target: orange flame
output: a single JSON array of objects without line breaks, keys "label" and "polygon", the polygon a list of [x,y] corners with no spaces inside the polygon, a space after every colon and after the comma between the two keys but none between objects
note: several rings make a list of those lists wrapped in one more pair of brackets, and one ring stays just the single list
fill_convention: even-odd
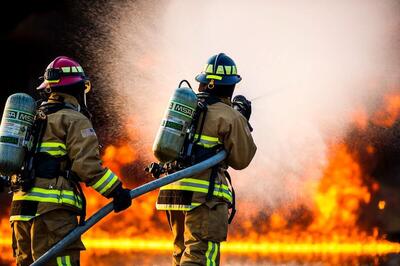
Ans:
[{"label": "orange flame", "polygon": [[[369,203],[373,194],[380,189],[376,182],[367,182],[370,178],[363,171],[356,154],[344,142],[329,145],[328,162],[319,181],[308,181],[315,190],[309,196],[310,205],[287,209],[275,210],[271,214],[260,213],[253,214],[260,219],[256,221],[241,219],[237,219],[234,226],[237,230],[231,232],[230,241],[221,248],[228,253],[289,254],[308,254],[312,253],[331,254],[368,255],[385,254],[391,252],[400,252],[400,245],[388,242],[380,238],[378,229],[367,231],[361,229],[358,224],[360,208]],[[89,249],[110,251],[114,249],[118,250],[153,251],[170,251],[172,246],[170,232],[163,212],[157,212],[154,206],[158,192],[153,192],[134,200],[133,207],[120,214],[110,215],[104,219],[84,236],[84,241]],[[140,150],[126,143],[111,145],[106,148],[103,158],[105,164],[122,177],[140,162],[142,154],[149,151],[147,147]],[[367,130],[370,123],[380,126],[391,127],[400,115],[400,94],[389,94],[384,97],[385,108],[369,116],[365,111],[358,111],[354,117],[358,129]],[[86,187],[88,214],[93,213],[109,201],[101,197],[92,189]],[[10,229],[7,220],[3,218],[0,222],[0,248],[10,244]],[[371,143],[363,147],[369,155],[374,156],[376,149]],[[136,178],[136,185],[149,181],[143,174]],[[385,201],[380,201],[376,207],[381,210],[385,208]],[[253,203],[245,202],[239,203],[242,207]]]},{"label": "orange flame", "polygon": [[390,127],[395,123],[399,116],[400,112],[400,94],[396,92],[397,93],[391,93],[384,96],[384,109],[377,112],[376,112],[372,118],[372,122],[377,125],[385,127]]}]

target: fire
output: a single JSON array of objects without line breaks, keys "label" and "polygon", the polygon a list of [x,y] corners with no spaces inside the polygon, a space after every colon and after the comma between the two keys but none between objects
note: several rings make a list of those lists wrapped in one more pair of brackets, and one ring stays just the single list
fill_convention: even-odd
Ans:
[{"label": "fire", "polygon": [[385,208],[386,202],[384,200],[380,200],[382,201],[379,201],[378,206],[379,210],[383,210]]},{"label": "fire", "polygon": [[315,218],[309,229],[313,231],[321,232],[322,230],[333,231],[337,232],[342,229],[349,230],[355,230],[360,204],[369,202],[371,194],[363,183],[360,167],[348,151],[347,147],[343,144],[339,144],[334,147],[332,155],[330,157],[330,161],[319,184],[319,188],[314,197],[314,201],[316,205],[316,209]]},{"label": "fire", "polygon": [[[328,151],[328,161],[318,181],[307,181],[311,190],[308,196],[309,205],[292,206],[288,209],[279,209],[268,212],[254,213],[254,220],[236,219],[228,242],[223,244],[221,248],[225,253],[240,254],[254,253],[273,257],[282,254],[292,255],[325,254],[346,254],[350,256],[374,256],[383,254],[400,252],[400,245],[383,240],[379,228],[364,228],[360,226],[360,210],[372,202],[372,197],[379,189],[379,185],[365,170],[360,160],[360,152],[345,141],[330,143]],[[163,212],[157,212],[154,206],[158,192],[153,192],[134,200],[131,208],[120,214],[110,215],[84,235],[84,241],[90,252],[110,252],[114,250],[121,252],[137,251],[150,252],[170,252],[172,248],[170,232]],[[143,173],[143,155],[147,161],[150,157],[148,146],[140,149],[132,144],[123,142],[119,144],[107,146],[103,156],[104,165],[108,166],[121,177],[132,176],[132,172],[139,175],[125,183],[133,187],[152,180]],[[398,120],[400,112],[400,94],[391,93],[384,97],[384,108],[370,115],[361,108],[354,116],[354,123],[359,132],[366,132],[371,124],[384,127],[390,127]],[[86,188],[88,214],[92,214],[110,200],[103,198],[90,188]],[[10,244],[10,225],[4,217],[0,222],[0,251]],[[377,149],[372,143],[368,143],[361,148],[369,156],[375,156]],[[388,207],[383,199],[373,206],[379,211]],[[250,202],[241,202],[239,208],[246,209]],[[88,261],[89,255],[84,255],[83,261]]]},{"label": "fire", "polygon": [[384,96],[384,104],[385,108],[375,113],[371,121],[377,125],[385,127],[390,127],[395,123],[399,116],[400,112],[400,94],[398,93],[390,93]]}]

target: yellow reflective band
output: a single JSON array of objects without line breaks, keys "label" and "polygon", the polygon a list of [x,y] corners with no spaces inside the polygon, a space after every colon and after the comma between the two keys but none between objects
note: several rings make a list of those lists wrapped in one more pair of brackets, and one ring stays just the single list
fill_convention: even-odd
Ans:
[{"label": "yellow reflective band", "polygon": [[[61,191],[56,189],[47,189],[35,187],[33,187],[30,191],[30,192],[34,192],[46,194],[56,194],[61,195]],[[67,192],[66,194],[68,194]]]},{"label": "yellow reflective band", "polygon": [[217,244],[210,241],[208,243],[208,248],[205,255],[206,257],[206,265],[209,266],[216,266],[216,261],[215,261],[218,250]]},{"label": "yellow reflective band", "polygon": [[106,172],[92,187],[100,193],[103,194],[109,189],[118,181],[118,178],[109,168]]},{"label": "yellow reflective band", "polygon": [[103,194],[108,190],[118,181],[118,178],[115,174],[114,176],[110,182],[99,192],[102,194]]},{"label": "yellow reflective band", "polygon": [[210,240],[208,243],[208,247],[205,255],[206,257],[206,266],[210,266],[211,264],[211,258],[210,253],[212,249],[212,243]]},{"label": "yellow reflective band", "polygon": [[230,75],[231,73],[232,67],[230,66],[225,66],[226,75]]},{"label": "yellow reflective band", "polygon": [[36,201],[40,202],[55,203],[60,203],[59,199],[57,198],[43,198],[39,196],[33,196],[25,195],[27,196],[22,196],[16,195],[18,196],[14,196],[13,199],[14,201],[23,200]]},{"label": "yellow reflective band", "polygon": [[32,201],[36,201],[46,203],[68,204],[76,207],[80,209],[82,207],[81,200],[73,191],[66,190],[48,189],[33,187],[27,194],[21,195],[14,194],[13,201],[24,200]]},{"label": "yellow reflective band", "polygon": [[231,196],[224,192],[216,192],[214,191],[213,195],[217,197],[225,198],[229,201],[232,202],[232,196]]},{"label": "yellow reflective band", "polygon": [[[178,185],[181,183],[186,183],[190,182],[191,183],[198,184],[202,185],[209,186],[209,181],[197,179],[191,178],[185,178],[181,180],[180,180],[168,185],[161,187],[164,188],[171,185]],[[229,190],[229,188],[227,185],[221,184],[216,184],[215,188],[220,190],[221,188],[225,190]]]},{"label": "yellow reflective band", "polygon": [[184,186],[176,184],[170,184],[165,186],[164,186],[160,189],[163,190],[177,190],[192,191],[196,192],[207,193],[208,191],[209,190],[205,188],[201,188],[190,186]]},{"label": "yellow reflective band", "polygon": [[[205,140],[211,142],[215,142],[221,144],[223,143],[221,142],[220,142],[218,137],[213,137],[205,135],[201,135],[200,138],[201,140]],[[197,134],[195,134],[195,139],[198,138],[199,135]]]},{"label": "yellow reflective band", "polygon": [[63,73],[70,73],[71,72],[71,68],[69,67],[61,67]]},{"label": "yellow reflective band", "polygon": [[209,79],[222,80],[222,77],[221,76],[213,75],[206,75],[206,79]]},{"label": "yellow reflective band", "polygon": [[177,182],[189,182],[198,184],[207,185],[207,186],[209,185],[209,181],[197,179],[191,178],[183,178],[185,179],[181,179],[181,180]]},{"label": "yellow reflective band", "polygon": [[33,216],[19,215],[12,215],[14,216],[10,216],[10,221],[29,221],[37,216]]},{"label": "yellow reflective band", "polygon": [[66,266],[72,266],[71,263],[71,261],[70,256],[66,256],[65,258],[66,262]]},{"label": "yellow reflective band", "polygon": [[224,75],[225,74],[224,67],[221,65],[220,65],[217,67],[216,74],[220,74]]},{"label": "yellow reflective band", "polygon": [[232,66],[232,75],[237,75],[237,70],[236,66]]},{"label": "yellow reflective band", "polygon": [[64,195],[73,196],[76,194],[72,191],[64,190],[62,190],[62,194]]},{"label": "yellow reflective band", "polygon": [[[204,147],[207,148],[211,148],[219,144],[222,144],[217,137],[213,137],[204,135],[201,135],[200,138],[200,142],[199,142],[196,144]],[[197,134],[195,134],[195,139],[197,139],[199,135]]]},{"label": "yellow reflective band", "polygon": [[65,150],[66,150],[66,145],[64,143],[58,142],[42,142],[40,146],[46,148],[61,148]]},{"label": "yellow reflective band", "polygon": [[71,260],[70,256],[63,256],[61,257],[57,257],[57,266],[72,266],[71,261]]},{"label": "yellow reflective band", "polygon": [[190,205],[169,204],[160,204],[156,203],[156,209],[159,210],[167,210],[184,211],[189,211],[201,205],[201,203],[193,203]]},{"label": "yellow reflective band", "polygon": [[72,73],[77,73],[78,71],[78,70],[75,66],[71,66]]},{"label": "yellow reflective band", "polygon": [[76,197],[75,200],[70,199],[66,198],[63,198],[62,201],[64,203],[75,206],[79,208],[81,208],[82,207],[80,202],[79,202]]},{"label": "yellow reflective band", "polygon": [[212,257],[212,261],[214,262],[214,265],[216,265],[216,258],[218,254],[219,250],[219,245],[218,243],[214,243],[215,247],[215,251]]},{"label": "yellow reflective band", "polygon": [[83,72],[83,68],[80,66],[75,67],[77,68],[78,72]]},{"label": "yellow reflective band", "polygon": [[46,82],[51,84],[52,83],[58,83],[61,81],[59,80],[46,80]]},{"label": "yellow reflective band", "polygon": [[98,180],[92,187],[92,188],[96,189],[100,187],[104,182],[112,173],[113,172],[109,169],[108,169],[101,179]]},{"label": "yellow reflective band", "polygon": [[205,73],[213,73],[213,65],[211,64],[207,64],[209,65],[206,65],[205,69]]},{"label": "yellow reflective band", "polygon": [[[187,178],[180,181],[175,182],[171,184],[161,187],[160,190],[175,190],[190,191],[207,194],[209,189],[209,182],[207,181]],[[230,202],[232,202],[232,195],[230,190],[228,186],[223,184],[215,184],[214,190],[213,193],[214,196],[227,199]],[[201,185],[204,187],[197,186],[195,185],[197,184]],[[193,185],[189,184],[192,183]]]},{"label": "yellow reflective band", "polygon": [[[192,183],[207,186],[207,188],[210,184],[211,183],[205,180],[203,180],[192,178],[185,178],[181,180],[180,180],[168,185],[166,185],[160,188],[164,188],[173,185],[177,186],[178,185],[184,183]],[[215,184],[215,189],[218,190],[224,189],[225,190],[229,190],[229,188],[227,185],[221,184]]]}]

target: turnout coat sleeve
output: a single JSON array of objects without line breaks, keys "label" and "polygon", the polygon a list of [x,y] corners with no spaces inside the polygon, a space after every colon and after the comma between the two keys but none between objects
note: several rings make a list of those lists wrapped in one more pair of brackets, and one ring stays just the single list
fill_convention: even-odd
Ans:
[{"label": "turnout coat sleeve", "polygon": [[121,183],[117,175],[116,175],[109,169],[103,167],[99,152],[99,146],[97,136],[89,119],[82,115],[70,119],[66,136],[66,142],[67,152],[72,164],[71,170],[78,175],[81,180],[86,183],[86,185],[90,186],[106,197]]},{"label": "turnout coat sleeve", "polygon": [[249,128],[247,119],[238,112],[236,110],[232,110],[232,115],[227,119],[221,119],[220,137],[221,137],[225,150],[229,153],[226,161],[229,166],[237,170],[245,169],[249,164],[254,156],[257,149],[253,139]]}]

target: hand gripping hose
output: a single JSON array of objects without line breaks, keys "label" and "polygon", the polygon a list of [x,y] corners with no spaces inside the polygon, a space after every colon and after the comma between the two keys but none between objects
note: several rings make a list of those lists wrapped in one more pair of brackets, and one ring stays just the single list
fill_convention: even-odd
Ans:
[{"label": "hand gripping hose", "polygon": [[[227,155],[226,151],[221,151],[212,157],[197,164],[177,172],[150,182],[131,190],[130,193],[131,198],[135,198],[161,187],[179,180],[199,173],[219,163],[225,159]],[[30,266],[38,266],[43,265],[66,248],[66,247],[77,239],[99,221],[113,211],[113,202],[110,202],[89,218],[84,224],[79,226],[70,232],[65,238],[61,240],[51,248],[37,260]]]}]

